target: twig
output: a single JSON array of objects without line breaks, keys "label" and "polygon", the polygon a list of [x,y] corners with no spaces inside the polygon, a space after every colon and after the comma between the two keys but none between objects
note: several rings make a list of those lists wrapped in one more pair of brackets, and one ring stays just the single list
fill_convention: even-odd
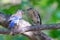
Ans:
[{"label": "twig", "polygon": [[0,34],[9,34],[10,32],[8,29],[0,28]]},{"label": "twig", "polygon": [[[49,24],[51,25],[43,24],[45,25],[41,25],[31,26],[24,28],[23,27],[24,31],[34,31],[43,30],[46,29],[44,30],[48,29],[52,29],[60,28],[60,24]],[[9,30],[5,30],[1,28],[0,30],[0,34],[9,34],[11,32]],[[47,39],[46,40],[50,39],[48,40],[53,40],[47,36],[44,34],[44,36],[41,32],[41,34],[38,35],[42,38],[40,39],[45,38],[49,38]],[[27,30],[24,29],[28,28],[27,29]],[[55,27],[56,27],[57,28],[55,28]],[[31,30],[31,28],[32,28],[32,29]],[[22,30],[21,31],[22,33]],[[20,34],[20,31],[19,32]],[[37,35],[37,34],[36,33],[36,35]]]},{"label": "twig", "polygon": [[45,24],[32,26],[22,28],[23,30],[21,31],[35,31],[41,30],[45,30],[49,29],[47,30],[52,29],[60,29],[60,23],[56,23],[58,24]]}]

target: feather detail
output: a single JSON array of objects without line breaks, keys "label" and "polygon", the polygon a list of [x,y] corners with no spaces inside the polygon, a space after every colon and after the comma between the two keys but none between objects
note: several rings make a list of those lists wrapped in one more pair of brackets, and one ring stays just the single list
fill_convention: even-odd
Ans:
[{"label": "feather detail", "polygon": [[15,24],[18,24],[19,20],[23,19],[22,18],[22,10],[18,10],[15,14],[12,15],[8,21],[9,21],[9,25],[10,29],[12,26],[13,28]]}]

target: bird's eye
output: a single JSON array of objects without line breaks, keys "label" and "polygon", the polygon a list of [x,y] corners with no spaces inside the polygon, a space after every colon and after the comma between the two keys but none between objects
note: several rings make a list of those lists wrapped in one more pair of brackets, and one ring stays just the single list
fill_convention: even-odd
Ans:
[{"label": "bird's eye", "polygon": [[12,20],[11,20],[7,23],[9,24]]}]

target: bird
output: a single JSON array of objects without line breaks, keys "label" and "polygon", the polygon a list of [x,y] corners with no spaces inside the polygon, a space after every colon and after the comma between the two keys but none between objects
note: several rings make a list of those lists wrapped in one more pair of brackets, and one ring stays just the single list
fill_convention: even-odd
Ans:
[{"label": "bird", "polygon": [[[41,17],[39,13],[36,9],[32,8],[28,8],[30,9],[27,9],[27,16],[28,16],[32,19],[32,23],[33,27],[35,25],[41,25],[42,24]],[[34,35],[35,33],[35,37],[37,40],[41,40],[40,39],[41,36],[38,35],[42,34],[40,32],[40,30],[38,31],[33,31]],[[37,27],[36,26],[36,28],[37,28]]]},{"label": "bird", "polygon": [[14,30],[17,30],[19,22],[22,18],[22,10],[18,10],[15,14],[12,14],[8,20],[8,30],[9,28],[11,32],[10,33],[11,35],[15,32],[13,31],[17,32]]},{"label": "bird", "polygon": [[14,26],[14,24],[18,24],[19,20],[23,17],[20,15],[22,15],[21,11],[22,13],[22,10],[18,10],[15,14],[11,15],[11,16],[8,21],[9,21],[9,28],[15,27]]},{"label": "bird", "polygon": [[[33,27],[35,25],[42,25],[42,21],[41,16],[37,10],[33,8],[29,8],[28,10],[27,8],[27,16],[28,16],[32,19],[32,23]],[[34,33],[37,40],[51,40],[53,39],[49,37],[44,33],[40,31],[42,30],[37,30],[39,31],[33,31],[33,33]],[[37,27],[36,26],[36,28],[37,28]]]},{"label": "bird", "polygon": [[42,24],[41,19],[41,17],[38,11],[33,8],[29,8],[28,10],[27,8],[27,16],[28,16],[32,19],[32,23],[33,25]]}]

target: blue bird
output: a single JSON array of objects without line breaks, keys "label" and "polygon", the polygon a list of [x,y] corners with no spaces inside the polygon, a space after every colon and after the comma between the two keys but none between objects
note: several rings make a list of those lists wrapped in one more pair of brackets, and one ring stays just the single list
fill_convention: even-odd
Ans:
[{"label": "blue bird", "polygon": [[8,28],[9,27],[10,28],[15,27],[13,26],[19,22],[19,20],[23,19],[22,18],[22,11],[20,10],[18,10],[17,13],[14,14],[10,17],[9,22],[10,20]]},{"label": "blue bird", "polygon": [[18,16],[14,16],[9,20],[11,20],[9,24],[9,28],[15,26],[13,25],[19,21],[17,20],[19,20],[23,17]]}]

